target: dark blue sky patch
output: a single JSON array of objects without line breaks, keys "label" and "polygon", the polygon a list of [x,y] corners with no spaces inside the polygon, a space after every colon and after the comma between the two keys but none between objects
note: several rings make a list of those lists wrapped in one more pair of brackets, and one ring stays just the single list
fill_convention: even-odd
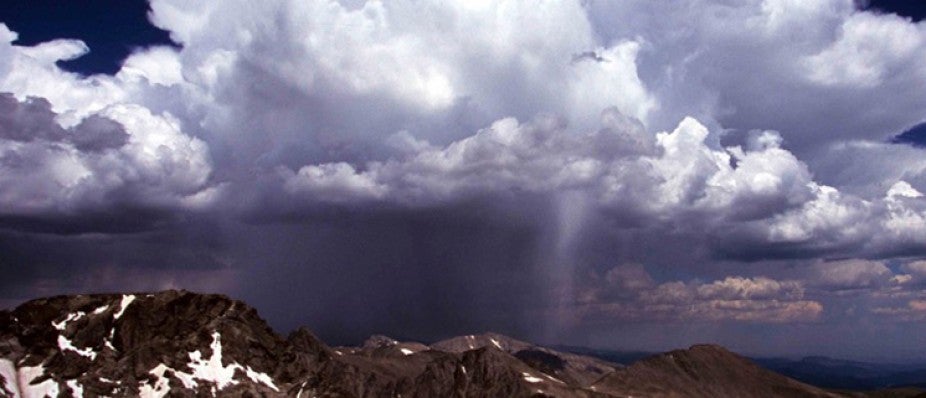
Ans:
[{"label": "dark blue sky patch", "polygon": [[916,147],[926,148],[926,123],[921,123],[907,130],[891,139],[892,143],[910,144]]},{"label": "dark blue sky patch", "polygon": [[74,60],[58,62],[63,69],[87,75],[100,73],[113,74],[118,71],[123,60],[136,48],[154,45],[177,45],[170,40],[169,33],[152,26],[147,17],[149,6],[145,0],[105,0],[83,1],[30,0],[5,2],[0,9],[0,21],[19,34],[16,45],[31,45],[59,38],[70,38],[83,40],[90,49],[90,53]]},{"label": "dark blue sky patch", "polygon": [[890,13],[894,13],[901,16],[912,18],[914,22],[918,22],[922,20],[926,17],[926,1],[920,0],[871,0],[867,9],[871,10],[872,9],[883,12]]}]

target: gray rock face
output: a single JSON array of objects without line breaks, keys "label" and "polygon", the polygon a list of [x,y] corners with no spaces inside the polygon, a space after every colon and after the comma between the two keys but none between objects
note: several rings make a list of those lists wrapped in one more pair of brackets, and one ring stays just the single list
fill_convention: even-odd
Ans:
[{"label": "gray rock face", "polygon": [[[70,396],[162,396],[175,390],[183,390],[190,394],[211,395],[213,389],[244,394],[268,395],[281,391],[274,380],[289,382],[291,377],[303,374],[305,370],[280,368],[279,363],[290,345],[272,331],[253,309],[243,303],[221,296],[170,291],[156,294],[62,296],[31,301],[10,312],[4,312],[0,322],[0,355],[13,366],[16,374],[4,374],[5,379],[15,379],[19,396],[59,395]],[[298,362],[288,367],[300,367]]]},{"label": "gray rock face", "polygon": [[705,349],[700,347],[648,359],[626,368],[594,358],[560,352],[496,334],[462,336],[429,345],[412,342],[400,342],[384,336],[373,336],[360,347],[328,347],[305,328],[296,330],[285,339],[273,332],[252,307],[224,296],[168,291],[152,294],[61,296],[31,301],[11,311],[0,311],[0,397],[214,397],[544,397],[690,396],[827,396],[821,391],[762,369],[720,348]]}]

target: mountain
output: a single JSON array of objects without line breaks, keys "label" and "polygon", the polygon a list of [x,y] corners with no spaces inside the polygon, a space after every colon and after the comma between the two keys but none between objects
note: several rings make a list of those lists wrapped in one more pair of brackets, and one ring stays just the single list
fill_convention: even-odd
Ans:
[{"label": "mountain", "polygon": [[746,359],[717,346],[700,346],[653,356],[626,367],[589,356],[554,350],[493,333],[455,337],[429,345],[415,342],[401,342],[385,336],[373,336],[358,347],[328,347],[305,328],[297,330],[285,338],[276,334],[251,306],[224,296],[175,291],[147,294],[112,294],[61,296],[30,301],[11,311],[0,311],[0,397],[175,397],[225,396],[240,397],[608,397],[642,396],[685,397],[735,397],[760,396],[831,397],[840,396],[763,369]]},{"label": "mountain", "polygon": [[[882,396],[910,396],[926,393],[926,363],[890,363],[854,361],[818,356],[810,356],[798,359],[759,357],[750,357],[749,359],[764,368],[808,384],[828,389],[848,391],[865,391],[870,394],[875,391]],[[619,364],[630,364],[657,354],[652,352],[598,349],[578,346],[552,346],[558,350],[593,357]]]},{"label": "mountain", "polygon": [[435,343],[430,346],[434,350],[460,353],[485,347],[493,347],[512,355],[533,368],[568,384],[583,387],[587,387],[605,375],[615,371],[623,366],[593,357],[558,351],[548,348],[538,346],[495,333],[489,333],[480,335],[471,335],[456,337]]},{"label": "mountain", "polygon": [[762,368],[751,361],[715,345],[696,345],[687,350],[678,350],[654,356],[637,362],[626,368],[608,375],[593,385],[594,389],[618,394],[622,396],[675,397],[838,397],[839,395],[794,380]]},{"label": "mountain", "polygon": [[859,390],[881,389],[897,386],[911,386],[926,387],[926,364],[921,363],[909,364],[871,363],[867,362],[843,360],[817,356],[810,356],[798,360],[774,358],[758,358],[754,360],[761,366],[804,382],[828,388]]}]

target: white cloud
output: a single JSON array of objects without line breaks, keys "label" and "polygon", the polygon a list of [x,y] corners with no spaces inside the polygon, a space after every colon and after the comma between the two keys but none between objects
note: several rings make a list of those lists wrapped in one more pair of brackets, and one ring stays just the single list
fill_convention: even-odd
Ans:
[{"label": "white cloud", "polygon": [[921,77],[926,77],[926,62],[921,55],[926,43],[926,30],[921,26],[910,24],[908,20],[894,15],[877,15],[869,13],[855,13],[848,17],[839,29],[839,37],[827,48],[818,53],[804,59],[805,74],[811,82],[829,86],[844,86],[868,88],[876,88],[883,83],[888,74],[895,73],[891,69],[898,65],[912,65]]},{"label": "white cloud", "polygon": [[[342,162],[305,166],[297,172],[282,172],[288,191],[309,202],[373,201],[402,206],[433,205],[475,196],[504,197],[522,192],[549,194],[571,190],[586,191],[596,202],[595,212],[637,213],[651,224],[687,222],[682,228],[716,230],[719,238],[752,245],[777,244],[812,249],[810,253],[835,252],[856,244],[858,252],[889,253],[926,243],[920,231],[926,226],[926,203],[908,183],[899,180],[880,198],[867,200],[815,182],[805,164],[780,146],[780,138],[775,132],[757,132],[747,148],[712,149],[705,142],[709,130],[692,118],[684,119],[674,131],[658,133],[650,140],[632,125],[622,125],[627,131],[607,127],[615,112],[604,115],[604,127],[592,134],[567,134],[555,119],[540,119],[523,125],[512,118],[501,120],[471,137],[440,147],[413,140],[417,149],[407,148],[404,157],[366,163],[361,169]],[[749,233],[724,238],[720,231],[732,225],[739,225]]]},{"label": "white cloud", "polygon": [[100,75],[87,78],[61,71],[54,63],[58,60],[74,58],[88,51],[83,43],[71,40],[59,40],[32,47],[11,46],[9,42],[0,43],[4,52],[10,53],[8,73],[0,77],[0,91],[13,93],[3,98],[5,128],[21,132],[6,131],[0,138],[0,178],[3,182],[0,197],[6,216],[80,215],[86,211],[103,213],[123,207],[184,208],[186,198],[207,189],[212,168],[207,143],[183,133],[180,120],[168,113],[154,113],[150,109],[129,100],[129,91],[138,89],[117,78]]},{"label": "white cloud", "polygon": [[812,273],[808,280],[814,287],[832,291],[858,289],[871,289],[875,290],[881,287],[886,286],[895,274],[881,262],[868,260],[852,259],[847,260],[824,262],[818,262],[811,267]]},{"label": "white cloud", "polygon": [[767,0],[727,1],[703,0],[687,2],[686,6],[642,0],[588,1],[589,17],[596,32],[607,41],[638,38],[647,44],[637,60],[643,83],[661,105],[647,118],[648,126],[667,130],[683,116],[692,115],[713,128],[719,126],[742,130],[762,129],[780,131],[789,147],[814,165],[833,156],[825,153],[829,145],[847,140],[868,140],[879,142],[925,119],[926,98],[918,94],[926,88],[926,60],[922,56],[926,47],[926,31],[921,24],[915,24],[896,16],[857,11],[853,0],[790,1]]}]

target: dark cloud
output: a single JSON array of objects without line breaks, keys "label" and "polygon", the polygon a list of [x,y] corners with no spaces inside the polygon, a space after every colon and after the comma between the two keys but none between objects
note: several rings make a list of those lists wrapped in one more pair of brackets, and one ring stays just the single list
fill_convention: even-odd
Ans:
[{"label": "dark cloud", "polygon": [[21,103],[12,93],[0,93],[0,138],[16,141],[25,142],[36,140],[61,141],[67,136],[66,130],[56,123],[54,119],[56,115],[51,109],[51,105],[45,98],[30,97]]},{"label": "dark cloud", "polygon": [[42,140],[50,142],[63,142],[72,144],[77,149],[81,151],[96,152],[106,149],[117,149],[128,143],[128,135],[121,124],[108,118],[97,115],[91,115],[72,128],[64,129],[54,118],[58,115],[52,111],[50,102],[46,99],[38,97],[30,97],[21,102],[11,93],[0,93],[0,138],[22,142],[31,142],[35,140]]},{"label": "dark cloud", "polygon": [[71,132],[70,141],[74,144],[75,148],[81,151],[96,152],[108,149],[117,149],[125,145],[128,141],[128,135],[121,124],[108,118],[97,115],[91,115],[80,122]]}]

